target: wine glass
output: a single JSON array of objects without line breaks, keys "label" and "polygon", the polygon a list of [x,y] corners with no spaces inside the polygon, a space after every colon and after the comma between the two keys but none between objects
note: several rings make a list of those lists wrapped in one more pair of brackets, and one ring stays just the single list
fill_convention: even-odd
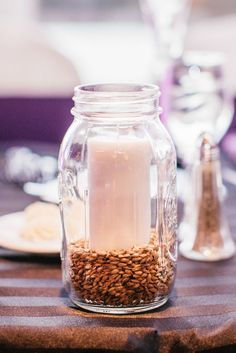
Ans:
[{"label": "wine glass", "polygon": [[169,110],[169,93],[172,81],[172,75],[173,65],[175,61],[182,56],[184,48],[184,44],[188,21],[192,0],[140,0],[140,5],[144,18],[151,30],[153,41],[153,48],[154,48],[152,60],[150,64],[150,73],[152,81],[159,85],[162,93],[160,101],[163,108],[163,112],[160,119],[165,123]]},{"label": "wine glass", "polygon": [[197,52],[187,52],[182,59],[177,61],[174,68],[173,83],[170,94],[170,110],[167,122],[167,126],[175,143],[178,157],[184,166],[191,164],[197,139],[202,133],[207,132],[212,135],[216,143],[219,143],[227,131],[233,119],[233,101],[224,87],[224,76],[223,67],[226,59],[222,53],[214,52]]},{"label": "wine glass", "polygon": [[191,0],[140,0],[140,5],[144,18],[150,27],[154,38],[155,55],[154,60],[154,70],[157,81],[161,82],[170,63],[177,58],[181,57],[183,52],[185,35],[186,33],[188,16],[190,11],[191,4]]}]

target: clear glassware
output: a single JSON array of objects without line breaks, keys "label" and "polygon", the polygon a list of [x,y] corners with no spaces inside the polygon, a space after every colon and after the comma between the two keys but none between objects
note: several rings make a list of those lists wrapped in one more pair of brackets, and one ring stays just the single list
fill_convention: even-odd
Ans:
[{"label": "clear glassware", "polygon": [[156,85],[104,84],[79,86],[75,88],[73,115],[75,117],[62,142],[59,157],[59,186],[60,204],[63,234],[63,245],[61,254],[64,284],[72,301],[80,307],[97,312],[105,312],[117,314],[146,311],[164,304],[167,300],[174,282],[177,253],[176,234],[176,158],[174,146],[168,134],[159,120],[160,109],[158,105],[160,92]]},{"label": "clear glassware", "polygon": [[166,125],[166,120],[168,119],[171,102],[170,94],[173,77],[173,69],[175,61],[182,57],[184,49],[185,38],[187,30],[188,20],[191,8],[192,0],[173,0],[169,1],[163,0],[140,0],[140,5],[144,19],[150,28],[152,33],[153,41],[153,57],[150,66],[150,77],[152,81],[158,84],[162,91],[161,100],[161,104],[163,108],[163,113],[161,117],[162,122]]},{"label": "clear glassware", "polygon": [[155,64],[153,68],[157,80],[160,84],[164,80],[166,75],[172,62],[182,56],[183,51],[188,19],[191,7],[191,0],[173,0],[169,1],[163,0],[140,0],[140,5],[145,19],[151,28],[154,36],[155,46]]},{"label": "clear glassware", "polygon": [[189,194],[185,204],[184,217],[179,230],[182,240],[180,244],[180,251],[182,255],[190,259],[201,261],[216,261],[232,257],[235,253],[235,247],[225,213],[224,206],[224,201],[222,195],[222,183],[220,159],[218,146],[214,142],[212,138],[208,133],[204,133],[199,138],[191,173],[191,181],[189,189]]},{"label": "clear glassware", "polygon": [[225,91],[224,80],[223,66],[225,62],[225,58],[223,54],[216,52],[192,52],[188,52],[175,64],[173,79],[173,86],[171,90],[171,105],[167,121],[166,122],[176,147],[178,156],[184,165],[191,164],[197,139],[202,133],[207,132],[211,134],[218,144],[227,131],[233,119],[233,102],[229,94]]}]

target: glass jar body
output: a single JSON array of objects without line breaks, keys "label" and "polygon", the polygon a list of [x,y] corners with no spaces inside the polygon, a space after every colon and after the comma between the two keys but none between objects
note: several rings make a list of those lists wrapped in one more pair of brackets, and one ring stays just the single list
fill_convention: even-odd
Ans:
[{"label": "glass jar body", "polygon": [[63,236],[63,245],[61,254],[64,284],[72,301],[79,306],[92,311],[115,313],[139,312],[160,306],[166,302],[174,283],[177,252],[176,235],[176,162],[175,150],[169,136],[157,117],[149,118],[145,115],[139,114],[138,118],[130,119],[129,115],[125,118],[113,120],[109,118],[99,119],[99,113],[96,113],[96,120],[78,114],[64,137],[59,156],[59,189]]}]

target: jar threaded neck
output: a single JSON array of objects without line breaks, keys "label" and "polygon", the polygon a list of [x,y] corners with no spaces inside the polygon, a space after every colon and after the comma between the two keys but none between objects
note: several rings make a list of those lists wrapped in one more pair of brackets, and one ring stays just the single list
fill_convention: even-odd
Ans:
[{"label": "jar threaded neck", "polygon": [[142,120],[149,117],[153,118],[157,116],[161,113],[161,109],[159,106],[160,91],[158,86],[151,84],[97,84],[93,85],[83,85],[75,87],[73,100],[74,102],[74,106],[71,113],[76,117],[99,121],[105,119],[110,119],[111,123],[113,121],[128,119]]}]

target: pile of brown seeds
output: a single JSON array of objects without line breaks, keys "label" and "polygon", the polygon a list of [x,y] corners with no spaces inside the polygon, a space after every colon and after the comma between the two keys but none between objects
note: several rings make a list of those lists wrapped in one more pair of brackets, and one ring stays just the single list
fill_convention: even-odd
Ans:
[{"label": "pile of brown seeds", "polygon": [[167,295],[173,282],[175,271],[175,264],[168,254],[168,250],[166,245],[158,247],[153,234],[152,239],[148,245],[141,247],[134,247],[128,250],[98,251],[87,249],[84,241],[79,241],[75,243],[71,243],[69,249],[69,273],[72,285],[73,291],[79,300],[87,303],[100,304],[114,306],[131,306],[153,302],[157,296]]}]

